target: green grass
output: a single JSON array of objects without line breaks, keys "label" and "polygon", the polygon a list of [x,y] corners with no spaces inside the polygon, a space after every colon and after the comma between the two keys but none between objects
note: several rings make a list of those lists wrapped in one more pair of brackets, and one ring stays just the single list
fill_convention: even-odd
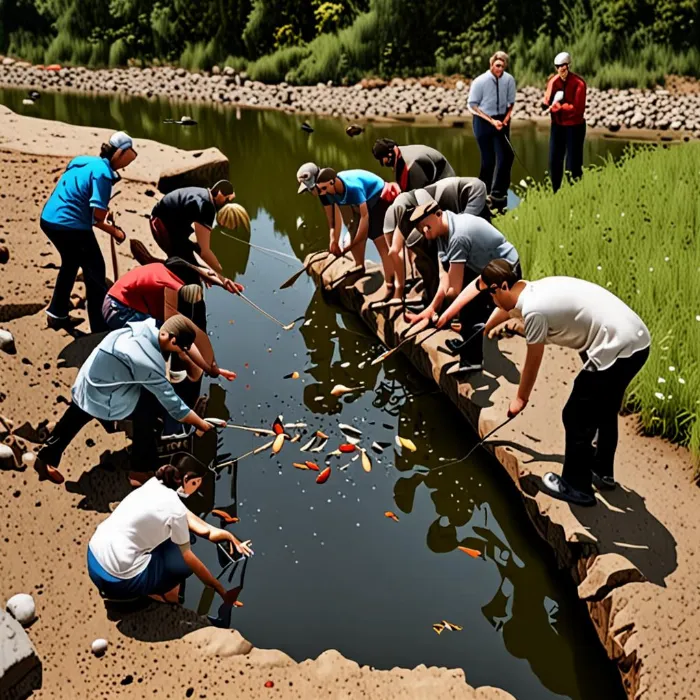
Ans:
[{"label": "green grass", "polygon": [[700,331],[700,246],[696,235],[700,220],[700,199],[697,195],[697,184],[700,180],[700,143],[668,147],[639,147],[629,151],[617,164],[610,161],[586,170],[582,182],[564,186],[554,197],[548,184],[526,187],[523,204],[501,220],[500,226],[518,249],[528,280],[553,275],[577,276],[607,287],[635,310],[649,327],[652,337],[652,352],[645,366],[629,388],[624,407],[639,414],[646,434],[659,435],[689,447],[696,465],[700,465]]}]

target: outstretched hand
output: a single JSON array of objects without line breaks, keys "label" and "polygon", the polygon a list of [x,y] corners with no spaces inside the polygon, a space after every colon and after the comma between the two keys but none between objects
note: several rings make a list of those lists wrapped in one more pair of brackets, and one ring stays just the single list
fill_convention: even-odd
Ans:
[{"label": "outstretched hand", "polygon": [[219,376],[221,376],[227,380],[230,381],[236,380],[237,376],[235,372],[230,370],[219,368]]},{"label": "outstretched hand", "polygon": [[238,294],[244,292],[246,287],[229,279],[225,278],[223,281],[223,287],[229,292],[234,294]]}]

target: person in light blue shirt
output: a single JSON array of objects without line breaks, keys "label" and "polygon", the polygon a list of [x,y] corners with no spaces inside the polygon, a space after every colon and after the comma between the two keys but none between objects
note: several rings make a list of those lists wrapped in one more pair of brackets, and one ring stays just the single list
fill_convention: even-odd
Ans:
[{"label": "person in light blue shirt", "polygon": [[468,98],[468,107],[473,116],[473,129],[481,154],[481,167],[479,177],[486,185],[494,206],[498,209],[504,209],[509,185],[514,154],[509,142],[510,134],[510,122],[516,97],[516,85],[513,76],[506,72],[508,57],[506,53],[499,51],[490,58],[490,69],[472,81]]},{"label": "person in light blue shirt", "polygon": [[71,160],[43,208],[40,221],[41,228],[57,249],[61,257],[61,264],[50,304],[46,312],[49,320],[49,327],[56,329],[69,325],[70,296],[78,271],[82,268],[86,287],[87,307],[91,330],[97,332],[107,329],[101,311],[107,288],[105,282],[105,263],[93,231],[93,225],[111,235],[118,244],[124,241],[126,235],[114,222],[108,209],[113,185],[119,178],[117,171],[129,165],[137,156],[132,139],[125,132],[117,132],[102,146],[100,156],[79,156]]},{"label": "person in light blue shirt", "polygon": [[[159,330],[154,319],[129,323],[124,328],[109,333],[92,352],[81,368],[72,389],[72,401],[37,456],[35,467],[41,478],[60,483],[64,480],[58,469],[64,451],[81,429],[93,419],[109,422],[131,418],[133,422],[132,460],[137,471],[149,472],[157,468],[157,441],[159,420],[166,412],[177,421],[194,426],[197,430],[206,432],[211,426],[190,409],[176,393],[169,380],[166,368],[166,355],[175,354],[186,362],[198,331],[193,322],[181,315],[175,315],[163,323]],[[196,380],[202,375],[200,371],[189,378]]]}]

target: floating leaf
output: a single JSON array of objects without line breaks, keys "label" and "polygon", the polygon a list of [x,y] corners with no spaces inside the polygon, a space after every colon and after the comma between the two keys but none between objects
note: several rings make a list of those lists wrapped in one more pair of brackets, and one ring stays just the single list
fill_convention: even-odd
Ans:
[{"label": "floating leaf", "polygon": [[310,468],[305,464],[297,463],[293,463],[293,466],[298,469],[304,470],[308,470]]},{"label": "floating leaf", "polygon": [[318,465],[314,462],[310,461],[305,461],[305,465],[308,469],[316,471],[320,471],[320,469]]},{"label": "floating leaf", "polygon": [[396,438],[396,442],[398,446],[407,449],[412,452],[416,452],[417,448],[415,444],[411,439],[403,438],[397,435]]},{"label": "floating leaf", "polygon": [[348,387],[342,384],[337,384],[339,385],[334,386],[330,393],[333,397],[338,397],[351,392],[357,391],[363,388],[362,386],[352,387]]},{"label": "floating leaf", "polygon": [[300,448],[300,451],[303,452],[310,451],[312,446],[313,446],[317,439],[315,435],[305,445]]},{"label": "floating leaf", "polygon": [[317,476],[316,481],[317,484],[321,484],[325,483],[328,479],[331,473],[331,467],[327,467]]},{"label": "floating leaf", "polygon": [[345,443],[340,445],[338,449],[342,453],[351,453],[355,451],[356,450],[356,446],[354,444],[350,443]]},{"label": "floating leaf", "polygon": [[385,517],[389,518],[395,521],[395,522],[399,522],[399,518],[395,513],[390,511],[387,511],[384,513]]},{"label": "floating leaf", "polygon": [[363,434],[361,431],[353,426],[344,423],[340,423],[338,427],[345,435],[351,435],[355,437],[359,437]]},{"label": "floating leaf", "polygon": [[273,443],[272,448],[272,454],[278,454],[282,448],[286,437],[284,433],[279,433],[276,437]]},{"label": "floating leaf", "polygon": [[474,558],[480,558],[482,553],[478,550],[469,548],[468,547],[458,546],[458,549],[463,552]]},{"label": "floating leaf", "polygon": [[362,462],[362,466],[365,472],[370,472],[372,468],[372,464],[371,460],[366,451],[367,450],[362,450],[362,456],[361,458]]},{"label": "floating leaf", "polygon": [[239,518],[232,516],[228,513],[222,510],[217,509],[213,509],[211,512],[212,514],[217,516],[223,520],[228,524],[239,522]]}]

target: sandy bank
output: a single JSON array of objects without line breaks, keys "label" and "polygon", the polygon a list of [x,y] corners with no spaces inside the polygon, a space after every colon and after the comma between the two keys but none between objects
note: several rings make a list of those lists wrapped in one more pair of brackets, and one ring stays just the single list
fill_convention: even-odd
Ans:
[{"label": "sandy bank", "polygon": [[[108,435],[93,421],[65,452],[66,488],[40,483],[32,470],[0,470],[1,529],[0,546],[0,601],[20,591],[33,594],[40,617],[28,631],[43,664],[43,687],[34,697],[55,700],[77,700],[97,698],[219,698],[231,695],[242,698],[274,697],[287,698],[463,698],[469,700],[513,699],[506,691],[490,688],[473,689],[465,683],[464,671],[421,667],[411,670],[378,671],[356,665],[333,650],[298,664],[280,651],[255,649],[234,630],[216,630],[194,612],[153,604],[145,612],[110,619],[86,572],[85,547],[96,526],[129,491],[124,450],[127,442],[122,434]],[[15,336],[17,355],[0,354],[0,413],[12,421],[13,434],[7,435],[0,423],[0,439],[31,448],[40,420],[54,420],[63,413],[77,371],[89,349],[83,339],[47,329],[43,309],[50,296],[60,258],[37,226],[41,207],[70,156],[93,151],[104,138],[100,131],[19,118],[4,110],[0,111],[0,187],[3,205],[0,215],[0,242],[10,247],[10,263],[0,267],[0,323]],[[148,241],[147,217],[156,199],[153,187],[174,149],[137,142],[139,170],[125,169],[117,208],[120,223],[129,234]],[[106,656],[98,660],[90,652],[90,642],[100,636],[111,642]],[[75,288],[75,315],[85,320],[83,285]],[[133,263],[124,246],[119,249],[120,269],[127,270]],[[107,236],[97,233],[111,275]],[[272,691],[264,686],[269,680],[275,684]]]},{"label": "sandy bank", "polygon": [[[545,471],[560,470],[563,459],[564,431],[559,417],[580,362],[572,351],[550,346],[528,408],[490,440],[488,446],[520,490],[527,512],[538,531],[551,546],[560,565],[571,573],[607,653],[617,665],[629,698],[692,700],[698,697],[700,682],[700,560],[696,553],[700,539],[700,490],[692,483],[693,469],[688,452],[660,439],[640,437],[634,415],[622,420],[615,475],[622,487],[605,495],[594,509],[574,507],[541,494],[537,485]],[[453,332],[444,330],[418,347],[413,342],[404,346],[407,357],[425,376],[432,377],[482,436],[505,420],[508,403],[514,394],[525,354],[525,342],[519,337],[488,343],[484,372],[460,383],[444,373],[455,360],[438,349]],[[311,275],[316,283],[332,290],[330,298],[358,314],[383,342],[393,346],[399,333],[407,327],[399,310],[379,312],[369,310],[369,304],[381,297],[382,284],[372,277],[340,279],[352,267],[348,259],[336,263],[319,279],[326,260],[313,264]],[[381,272],[375,267],[369,271],[376,278]]]}]

